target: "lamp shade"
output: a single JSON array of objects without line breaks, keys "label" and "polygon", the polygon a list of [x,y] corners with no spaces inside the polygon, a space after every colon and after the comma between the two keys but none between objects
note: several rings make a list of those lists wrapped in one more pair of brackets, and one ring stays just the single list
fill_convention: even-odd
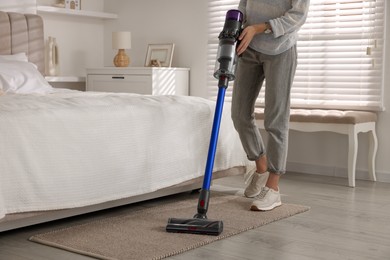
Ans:
[{"label": "lamp shade", "polygon": [[130,49],[131,47],[131,32],[126,32],[122,31],[120,32],[113,32],[112,35],[112,48],[115,49]]}]

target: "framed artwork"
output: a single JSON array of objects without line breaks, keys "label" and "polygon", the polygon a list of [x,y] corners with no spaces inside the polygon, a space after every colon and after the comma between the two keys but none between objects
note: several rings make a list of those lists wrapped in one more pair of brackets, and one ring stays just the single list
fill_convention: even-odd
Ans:
[{"label": "framed artwork", "polygon": [[81,0],[65,0],[65,8],[69,9],[80,10],[81,8]]},{"label": "framed artwork", "polygon": [[171,67],[173,54],[174,50],[174,45],[175,44],[172,43],[168,44],[149,44],[148,46],[146,58],[145,63],[145,67]]}]

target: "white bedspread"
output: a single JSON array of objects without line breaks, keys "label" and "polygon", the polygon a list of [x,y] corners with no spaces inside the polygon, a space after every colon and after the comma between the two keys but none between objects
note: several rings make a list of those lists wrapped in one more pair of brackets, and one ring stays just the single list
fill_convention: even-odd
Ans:
[{"label": "white bedspread", "polygon": [[[206,161],[215,103],[201,98],[173,96],[143,96],[131,94],[119,94],[70,91],[44,95],[24,95],[20,94],[0,96],[0,218],[9,213],[79,207],[146,193],[183,182],[203,175]],[[225,104],[214,169],[215,171],[237,166],[247,166],[248,162],[230,118],[230,104]]]}]

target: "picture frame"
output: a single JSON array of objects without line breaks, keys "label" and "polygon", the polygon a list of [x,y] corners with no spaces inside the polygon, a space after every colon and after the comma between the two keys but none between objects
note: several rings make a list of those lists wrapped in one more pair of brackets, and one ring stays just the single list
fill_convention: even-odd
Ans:
[{"label": "picture frame", "polygon": [[145,67],[171,67],[172,63],[173,54],[175,45],[173,43],[169,43],[167,44],[149,44],[148,46],[147,53],[145,61]]},{"label": "picture frame", "polygon": [[65,0],[65,7],[66,9],[81,10],[81,0]]}]

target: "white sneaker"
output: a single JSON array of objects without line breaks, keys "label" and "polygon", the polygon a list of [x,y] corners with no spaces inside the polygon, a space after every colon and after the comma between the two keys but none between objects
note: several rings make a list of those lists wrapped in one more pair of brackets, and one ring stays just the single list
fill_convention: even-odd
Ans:
[{"label": "white sneaker", "polygon": [[281,199],[280,192],[267,187],[263,187],[260,193],[255,199],[252,203],[251,207],[250,209],[254,211],[266,211],[271,210],[281,205]]},{"label": "white sneaker", "polygon": [[264,187],[268,179],[269,173],[270,172],[267,172],[260,174],[256,172],[256,168],[255,168],[249,172],[246,176],[246,179],[245,183],[249,183],[244,192],[244,195],[249,198],[251,198],[255,197],[260,194],[262,187]]}]

